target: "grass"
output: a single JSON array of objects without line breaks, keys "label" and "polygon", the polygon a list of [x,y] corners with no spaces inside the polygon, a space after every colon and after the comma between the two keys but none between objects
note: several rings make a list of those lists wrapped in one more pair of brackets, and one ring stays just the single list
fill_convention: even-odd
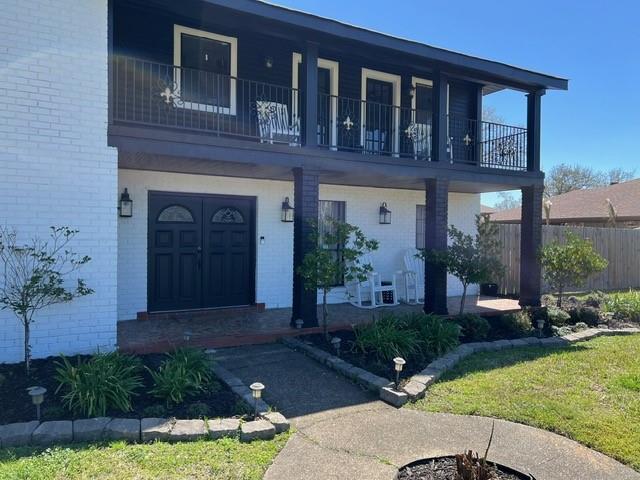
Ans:
[{"label": "grass", "polygon": [[531,425],[564,435],[640,470],[640,335],[625,337],[605,337],[559,349],[527,348],[480,353],[469,357],[446,375],[428,391],[427,397],[410,407],[427,411],[488,416]]},{"label": "grass", "polygon": [[0,479],[23,480],[87,480],[97,478],[104,480],[188,479],[245,480],[261,479],[266,470],[288,439],[288,435],[282,433],[273,441],[258,441],[247,444],[241,443],[236,439],[172,444],[159,442],[151,444],[130,445],[123,442],[95,445],[76,445],[43,450],[31,447],[0,450]]}]

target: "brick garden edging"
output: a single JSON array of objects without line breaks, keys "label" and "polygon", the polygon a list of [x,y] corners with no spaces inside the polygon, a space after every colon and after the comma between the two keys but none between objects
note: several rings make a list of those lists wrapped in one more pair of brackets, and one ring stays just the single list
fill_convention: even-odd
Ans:
[{"label": "brick garden edging", "polygon": [[410,377],[399,392],[394,389],[392,382],[353,365],[323,350],[294,338],[282,337],[281,342],[293,349],[299,350],[323,364],[362,385],[369,390],[379,393],[380,399],[399,408],[410,400],[414,401],[424,397],[427,388],[438,380],[446,371],[451,369],[461,360],[474,353],[484,351],[495,351],[510,348],[531,346],[554,347],[560,347],[602,336],[626,335],[640,333],[640,328],[608,329],[591,328],[559,337],[552,337],[544,338],[530,337],[511,340],[499,340],[491,342],[478,342],[459,345],[456,349],[435,360],[419,373]]},{"label": "brick garden edging", "polygon": [[[36,421],[0,425],[0,448],[31,445],[46,446],[76,442],[96,442],[106,440],[124,440],[130,442],[151,442],[157,440],[173,442],[193,441],[205,438],[214,440],[226,437],[239,437],[241,441],[248,442],[259,439],[270,440],[278,433],[288,431],[290,427],[289,421],[280,413],[272,411],[264,401],[258,400],[258,411],[261,418],[245,423],[236,418],[179,420],[172,418],[147,418],[139,419],[102,417],[74,420],[40,422]],[[254,409],[255,404],[251,391],[243,382],[224,368],[214,365],[212,369],[219,379],[228,385],[232,391]]]}]

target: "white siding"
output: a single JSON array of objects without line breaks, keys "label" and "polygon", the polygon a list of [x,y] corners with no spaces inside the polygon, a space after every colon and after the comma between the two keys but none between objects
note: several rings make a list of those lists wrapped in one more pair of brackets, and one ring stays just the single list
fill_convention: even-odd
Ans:
[{"label": "white siding", "polygon": [[[290,307],[292,299],[292,277],[293,225],[280,222],[280,210],[283,199],[288,195],[293,202],[293,182],[288,182],[127,170],[119,170],[119,189],[129,188],[134,204],[133,218],[121,218],[119,222],[118,277],[118,316],[120,320],[135,319],[136,313],[147,309],[147,209],[148,191],[163,191],[257,196],[257,238],[266,237],[263,246],[257,240],[256,301],[266,304],[267,308]],[[403,256],[406,249],[415,247],[416,205],[424,203],[424,193],[417,191],[320,185],[320,199],[346,201],[346,220],[361,227],[365,234],[380,241],[380,248],[373,256],[376,269],[386,277],[403,268]],[[450,194],[449,223],[454,223],[465,231],[472,232],[474,228],[474,219],[480,208],[479,195]],[[378,224],[378,208],[384,200],[392,212],[392,225]],[[458,295],[462,291],[456,279],[449,278],[449,295]],[[345,301],[338,289],[332,297],[332,301]]]},{"label": "white siding", "polygon": [[[0,20],[0,113],[0,223],[18,230],[21,239],[27,240],[34,235],[47,235],[49,225],[66,225],[81,230],[73,246],[79,253],[91,256],[93,260],[81,272],[95,294],[69,304],[48,308],[37,316],[32,335],[33,355],[41,358],[53,354],[90,351],[97,347],[112,348],[116,340],[117,152],[107,147],[107,0],[8,0],[3,2]],[[6,310],[0,312],[0,361],[19,361],[22,357],[22,330],[16,319]]]}]

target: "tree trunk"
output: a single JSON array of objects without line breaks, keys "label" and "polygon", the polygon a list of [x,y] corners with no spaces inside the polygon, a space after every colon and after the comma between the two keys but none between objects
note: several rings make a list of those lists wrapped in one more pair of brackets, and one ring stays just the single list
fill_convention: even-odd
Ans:
[{"label": "tree trunk", "polygon": [[460,308],[459,315],[462,315],[464,312],[465,303],[466,299],[466,295],[468,286],[467,284],[463,284],[463,291],[461,300],[460,304]]},{"label": "tree trunk", "polygon": [[31,346],[30,348],[30,322],[25,318],[23,319],[24,325],[24,359],[27,377],[30,373]]},{"label": "tree trunk", "polygon": [[325,289],[323,292],[323,329],[325,337],[328,341],[329,334],[328,336],[328,320],[327,299],[327,293]]},{"label": "tree trunk", "polygon": [[557,306],[558,308],[562,308],[562,307],[563,287],[559,287],[557,302]]}]

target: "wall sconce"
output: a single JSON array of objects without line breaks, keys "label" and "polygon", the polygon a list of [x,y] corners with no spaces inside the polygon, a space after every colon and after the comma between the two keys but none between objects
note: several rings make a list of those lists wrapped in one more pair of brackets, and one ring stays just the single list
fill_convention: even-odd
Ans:
[{"label": "wall sconce", "polygon": [[132,217],[132,207],[133,203],[128,192],[128,188],[125,188],[123,193],[121,194],[118,208],[120,217]]},{"label": "wall sconce", "polygon": [[379,210],[379,223],[382,224],[391,224],[391,213],[392,213],[387,207],[387,203],[383,202]]},{"label": "wall sconce", "polygon": [[266,56],[265,59],[265,66],[267,69],[271,69],[273,66],[274,62],[273,57],[269,56]]},{"label": "wall sconce", "polygon": [[294,221],[294,208],[291,206],[289,198],[287,196],[282,204],[281,221],[289,223]]},{"label": "wall sconce", "polygon": [[416,87],[414,86],[412,86],[407,89],[407,91],[408,95],[413,98],[415,96],[416,92]]}]

